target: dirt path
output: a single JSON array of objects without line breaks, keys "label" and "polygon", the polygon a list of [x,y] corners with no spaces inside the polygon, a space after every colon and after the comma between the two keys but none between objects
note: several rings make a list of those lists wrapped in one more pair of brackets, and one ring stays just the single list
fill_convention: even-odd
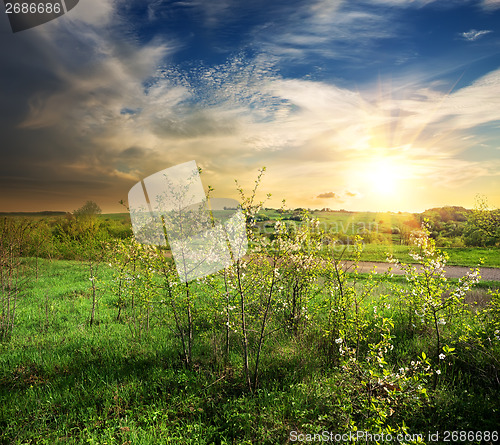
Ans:
[{"label": "dirt path", "polygon": [[[376,272],[381,274],[388,271],[389,267],[393,267],[392,273],[396,275],[404,275],[403,271],[386,262],[377,262],[359,261],[359,273],[369,273],[376,266]],[[480,269],[481,281],[500,281],[500,268],[482,267]],[[470,271],[471,267],[459,266],[445,266],[445,275],[449,278],[460,278]],[[351,261],[344,261],[341,263],[349,267],[354,263]],[[417,270],[421,269],[421,265],[417,265]],[[170,257],[172,256],[169,251],[166,255]],[[250,259],[250,256],[245,256],[245,259]]]},{"label": "dirt path", "polygon": [[[392,272],[396,275],[402,275],[403,271],[386,262],[359,262],[359,273],[369,273],[376,265],[376,273],[383,273],[387,271],[389,267],[393,266]],[[481,280],[494,281],[500,281],[500,268],[481,267],[480,270]],[[448,278],[460,278],[470,271],[470,267],[458,266],[445,266],[445,273]],[[348,267],[352,265],[352,262],[346,261],[342,263]],[[417,264],[417,271],[422,267]]]}]

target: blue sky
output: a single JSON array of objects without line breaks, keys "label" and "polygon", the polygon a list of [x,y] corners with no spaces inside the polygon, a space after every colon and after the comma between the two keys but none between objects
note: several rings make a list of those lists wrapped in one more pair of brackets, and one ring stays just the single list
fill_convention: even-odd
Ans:
[{"label": "blue sky", "polygon": [[12,35],[5,13],[0,20],[1,88],[0,211],[39,210],[73,210],[90,198],[98,202],[105,211],[120,211],[119,202],[136,181],[164,168],[194,159],[203,169],[202,181],[214,187],[217,196],[236,197],[234,179],[251,188],[259,167],[267,166],[261,194],[273,193],[269,205],[278,205],[284,197],[290,207],[418,211],[441,205],[473,206],[476,194],[485,195],[493,206],[500,207],[500,0],[354,0],[231,1],[227,0],[135,1],[83,0],[65,16],[38,27]]}]

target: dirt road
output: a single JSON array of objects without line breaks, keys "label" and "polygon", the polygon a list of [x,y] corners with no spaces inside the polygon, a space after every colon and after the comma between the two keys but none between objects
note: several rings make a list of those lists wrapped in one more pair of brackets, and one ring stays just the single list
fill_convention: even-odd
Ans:
[{"label": "dirt road", "polygon": [[[404,271],[402,271],[390,264],[385,262],[359,262],[359,273],[368,273],[376,267],[376,273],[384,273],[392,266],[393,268],[392,272],[396,275],[402,275]],[[500,281],[500,268],[481,267],[480,270],[481,280],[494,281]],[[459,278],[466,274],[470,269],[469,267],[457,266],[445,266],[445,275],[449,278]],[[348,267],[352,266],[352,262],[346,261],[342,263]],[[417,265],[417,270],[422,266]]]}]

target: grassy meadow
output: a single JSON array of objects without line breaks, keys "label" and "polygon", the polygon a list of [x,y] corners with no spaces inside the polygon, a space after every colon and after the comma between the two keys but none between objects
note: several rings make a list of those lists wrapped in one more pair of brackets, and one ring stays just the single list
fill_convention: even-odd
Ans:
[{"label": "grassy meadow", "polygon": [[[286,215],[263,209],[253,232],[249,232],[254,252],[227,269],[187,284],[180,282],[171,259],[163,249],[138,245],[129,239],[130,223],[126,215],[103,215],[79,221],[68,216],[47,216],[3,224],[1,264],[0,444],[269,444],[308,443],[329,437],[331,443],[376,442],[367,435],[391,435],[392,443],[497,443],[500,432],[500,283],[481,283],[473,270],[481,257],[487,266],[500,267],[498,246],[442,247],[452,264],[471,266],[471,272],[461,280],[445,280],[441,273],[442,254],[430,229],[406,245],[401,233],[412,215],[316,212],[320,223],[344,225],[337,239],[350,242],[328,245],[307,218],[300,220],[292,231],[288,221],[271,231],[264,229]],[[416,262],[408,253],[419,252],[424,269],[418,274],[408,265],[405,276],[358,274],[347,271],[338,261],[340,254],[355,261],[385,261],[387,251],[402,262]],[[363,226],[371,228],[371,242],[357,242],[347,226]],[[438,432],[440,440],[431,440],[429,434]],[[348,434],[358,434],[358,440],[349,439]]]}]

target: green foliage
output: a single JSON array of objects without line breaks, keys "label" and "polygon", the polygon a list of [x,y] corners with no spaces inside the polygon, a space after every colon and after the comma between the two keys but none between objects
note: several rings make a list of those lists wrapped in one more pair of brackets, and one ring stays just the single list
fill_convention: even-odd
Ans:
[{"label": "green foliage", "polygon": [[[168,250],[110,237],[109,226],[122,224],[118,220],[95,215],[93,223],[73,215],[40,223],[3,221],[0,247],[2,323],[8,330],[0,346],[0,443],[117,443],[274,444],[292,442],[291,433],[306,434],[365,432],[372,434],[404,434],[399,443],[426,443],[428,431],[461,430],[494,431],[500,422],[500,294],[497,288],[471,292],[480,277],[476,268],[459,280],[447,279],[443,271],[448,258],[427,224],[407,237],[414,247],[395,245],[393,266],[404,270],[404,277],[392,277],[392,272],[359,274],[359,262],[368,255],[380,255],[385,246],[364,244],[369,233],[334,233],[314,214],[298,209],[265,212],[272,218],[272,237],[255,230],[263,203],[256,198],[263,174],[262,169],[248,197],[239,186],[251,248],[247,255],[216,274],[186,284],[180,281]],[[376,222],[392,231],[397,223],[384,214]],[[76,257],[79,261],[43,260],[38,257]],[[458,254],[472,262],[469,249]],[[402,224],[409,215],[397,215]]]},{"label": "green foliage", "polygon": [[78,218],[90,218],[102,213],[102,211],[98,204],[93,201],[88,200],[82,207],[81,207],[73,212],[74,216]]},{"label": "green foliage", "polygon": [[27,280],[25,264],[22,260],[22,256],[29,239],[29,231],[31,227],[31,222],[23,219],[12,219],[4,218],[0,220],[0,342],[5,341],[10,339],[14,330],[19,301],[22,297],[25,284]]},{"label": "green foliage", "polygon": [[[284,326],[267,337],[262,349],[258,387],[253,394],[247,390],[242,365],[240,335],[232,333],[228,361],[217,364],[216,356],[222,349],[216,345],[223,339],[212,335],[223,326],[225,301],[217,302],[217,295],[224,297],[223,275],[191,285],[196,309],[192,364],[186,368],[171,306],[160,303],[169,292],[163,287],[166,280],[158,275],[149,285],[141,265],[137,281],[124,284],[126,305],[120,320],[116,320],[119,268],[103,267],[101,273],[102,291],[99,324],[92,327],[85,323],[91,296],[87,267],[77,262],[41,261],[39,282],[30,284],[10,343],[3,343],[0,358],[0,409],[1,443],[59,443],[125,443],[286,443],[292,431],[308,433],[361,431],[412,435],[430,430],[474,428],[492,431],[499,419],[498,388],[495,384],[493,366],[500,356],[493,335],[493,315],[488,311],[484,323],[478,318],[478,327],[483,325],[489,334],[470,331],[467,341],[448,337],[442,348],[445,359],[434,360],[429,353],[434,347],[434,337],[424,331],[403,349],[407,332],[400,330],[399,312],[383,288],[377,296],[375,288],[364,301],[364,326],[358,349],[353,325],[333,340],[335,359],[319,345],[325,340],[316,332],[325,308],[315,303],[326,297],[326,287],[319,292],[312,279],[306,301],[307,313],[297,335],[283,323],[286,313],[277,307],[266,332]],[[132,291],[137,305],[148,298],[145,289],[150,289],[151,305],[149,331],[146,327],[147,306],[137,307],[135,324],[143,324],[142,335],[133,328]],[[255,329],[260,326],[257,309],[263,302],[258,300],[248,310],[256,316],[248,318],[251,347],[258,345]],[[50,294],[52,316],[49,329],[44,329],[44,314],[39,309],[40,300],[46,293]],[[484,383],[477,379],[478,367],[493,377]],[[124,246],[122,253],[134,258],[133,246]],[[177,278],[173,274],[168,280],[175,289]],[[351,285],[353,276],[346,272],[346,285]],[[133,260],[122,259],[131,272]],[[487,308],[499,306],[496,297]],[[186,294],[180,287],[177,302]],[[438,376],[437,387],[433,389],[433,376]],[[474,367],[466,368],[463,361],[472,362]],[[232,309],[231,322],[238,320]],[[454,317],[446,327],[459,321]],[[352,292],[363,292],[359,286]]]},{"label": "green foliage", "polygon": [[436,248],[436,243],[430,236],[429,225],[424,221],[421,231],[413,234],[413,242],[418,250],[410,255],[421,264],[420,268],[389,259],[404,271],[406,279],[410,284],[410,288],[399,293],[401,300],[406,302],[408,329],[417,332],[427,329],[432,329],[436,338],[435,355],[436,359],[440,354],[442,345],[441,326],[445,325],[454,314],[465,310],[465,294],[480,280],[479,267],[473,269],[458,281],[458,286],[446,278],[444,270],[447,260],[447,255]]},{"label": "green foliage", "polygon": [[500,209],[490,210],[486,198],[478,195],[476,198],[476,204],[469,218],[466,230],[464,235],[466,244],[472,246],[492,246],[497,245],[500,241]]}]

